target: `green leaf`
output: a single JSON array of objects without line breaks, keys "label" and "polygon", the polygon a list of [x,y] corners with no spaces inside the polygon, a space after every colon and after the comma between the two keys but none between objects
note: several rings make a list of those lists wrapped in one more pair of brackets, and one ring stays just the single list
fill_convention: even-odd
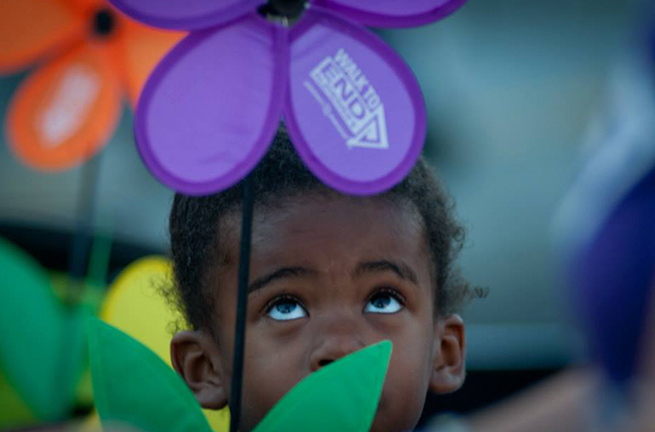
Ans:
[{"label": "green leaf", "polygon": [[25,402],[15,390],[7,381],[1,370],[0,371],[0,430],[6,430],[24,428],[39,423],[35,415],[26,404]]},{"label": "green leaf", "polygon": [[61,352],[61,344],[72,335],[66,333],[68,319],[60,303],[52,291],[47,273],[32,257],[6,240],[0,239],[0,333],[2,337],[0,344],[0,367],[7,380],[38,418],[51,421],[62,419],[72,404],[74,383],[77,373],[69,371],[64,371],[60,369],[70,363],[63,355],[70,356],[74,363],[79,364],[79,358],[83,358],[83,352],[81,348],[76,352]]},{"label": "green leaf", "polygon": [[200,406],[189,389],[179,376],[155,354],[139,342],[115,328],[96,319],[88,320],[89,351],[94,395],[98,412],[103,423],[112,422],[126,423],[146,432],[212,432]]},{"label": "green leaf", "polygon": [[335,432],[367,432],[373,422],[382,390],[392,350],[391,341],[385,341],[349,355],[310,375],[298,384],[280,400],[255,429],[254,432]]}]

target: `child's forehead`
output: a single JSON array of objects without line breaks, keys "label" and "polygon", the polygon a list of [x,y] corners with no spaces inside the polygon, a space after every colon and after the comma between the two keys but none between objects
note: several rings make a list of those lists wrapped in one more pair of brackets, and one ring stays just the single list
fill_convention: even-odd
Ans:
[{"label": "child's forehead", "polygon": [[[424,230],[417,211],[410,206],[382,197],[353,197],[334,194],[330,196],[297,196],[269,205],[259,206],[254,213],[252,241],[254,257],[268,255],[283,255],[291,259],[295,255],[301,259],[304,255],[313,253],[316,248],[337,253],[351,253],[356,249],[371,256],[378,254],[392,254],[418,246],[422,254],[426,254],[427,242],[424,235]],[[240,221],[239,214],[235,212],[221,224],[220,247],[222,253],[231,257],[230,262],[234,262],[238,254],[240,230]]]},{"label": "child's forehead", "polygon": [[[391,283],[389,278],[396,274],[426,294],[434,296],[434,265],[425,240],[422,226],[416,222],[412,209],[381,198],[361,198],[337,196],[330,199],[299,199],[287,204],[264,209],[255,216],[252,228],[252,246],[250,258],[250,277],[252,281],[266,280],[275,274],[277,283],[283,279],[286,287],[302,284],[305,293],[329,293],[332,288],[341,290],[344,298],[357,297],[370,281],[387,278],[385,283]],[[219,303],[231,303],[229,296],[234,292],[239,253],[240,221],[236,216],[224,224],[224,258],[213,262],[214,281],[223,288],[218,291]]]}]

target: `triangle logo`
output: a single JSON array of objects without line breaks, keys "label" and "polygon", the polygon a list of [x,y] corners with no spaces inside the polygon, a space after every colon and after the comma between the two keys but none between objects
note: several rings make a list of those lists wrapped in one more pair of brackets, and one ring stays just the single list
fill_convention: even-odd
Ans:
[{"label": "triangle logo", "polygon": [[362,148],[383,149],[387,149],[389,146],[386,123],[383,105],[380,105],[371,117],[353,137],[347,140],[347,144],[349,148],[358,147]]}]

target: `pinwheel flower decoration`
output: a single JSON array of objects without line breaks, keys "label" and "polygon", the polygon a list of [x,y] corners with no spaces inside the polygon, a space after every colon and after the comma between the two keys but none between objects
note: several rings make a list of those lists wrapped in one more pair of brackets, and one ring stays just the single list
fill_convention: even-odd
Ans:
[{"label": "pinwheel flower decoration", "polygon": [[153,68],[161,58],[182,36],[181,32],[166,32],[139,24],[119,13],[104,0],[3,0],[0,4],[0,73],[14,72],[41,60],[43,64],[23,82],[11,101],[6,120],[8,140],[15,154],[26,164],[36,169],[48,171],[58,171],[72,168],[93,156],[109,139],[119,118],[122,96],[125,91],[135,104],[143,84]]},{"label": "pinwheel flower decoration", "polygon": [[[408,2],[393,0],[326,0],[292,1],[240,0],[197,0],[181,2],[172,0],[111,0],[116,7],[137,20],[158,27],[191,31],[160,63],[145,86],[137,111],[135,130],[137,144],[145,164],[160,181],[179,192],[196,195],[212,193],[229,187],[247,175],[265,153],[279,123],[283,118],[299,154],[312,172],[326,184],[345,193],[359,195],[375,194],[388,189],[404,178],[420,154],[426,132],[426,114],[420,89],[411,71],[392,49],[361,25],[396,27],[424,24],[445,17],[463,4],[465,0],[415,0]],[[303,11],[295,24],[266,19],[260,12],[273,4],[280,8],[300,5]]]}]

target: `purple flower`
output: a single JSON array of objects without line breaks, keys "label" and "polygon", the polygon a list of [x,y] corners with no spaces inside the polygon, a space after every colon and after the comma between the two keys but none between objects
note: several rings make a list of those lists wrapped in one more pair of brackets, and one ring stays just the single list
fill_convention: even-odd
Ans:
[{"label": "purple flower", "polygon": [[310,0],[300,19],[291,26],[265,19],[257,10],[266,0],[111,0],[117,8],[148,25],[192,31],[162,61],[152,74],[141,96],[135,122],[137,145],[148,168],[164,184],[185,194],[207,194],[230,187],[249,173],[266,152],[280,120],[284,119],[297,151],[311,171],[327,185],[348,194],[363,195],[379,193],[400,182],[413,166],[421,151],[426,132],[426,113],[420,88],[409,68],[386,43],[360,25],[391,26],[412,26],[440,19],[457,9],[466,0]]}]

